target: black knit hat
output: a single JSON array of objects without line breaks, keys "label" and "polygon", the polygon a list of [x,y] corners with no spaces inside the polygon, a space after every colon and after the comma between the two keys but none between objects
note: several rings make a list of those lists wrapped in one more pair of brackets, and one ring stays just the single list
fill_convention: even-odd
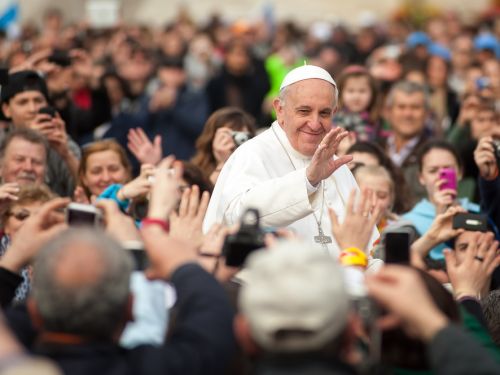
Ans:
[{"label": "black knit hat", "polygon": [[42,93],[47,101],[49,98],[47,86],[45,80],[36,71],[26,70],[10,74],[6,84],[2,85],[0,97],[1,104],[9,102],[10,99],[21,92],[30,91],[38,91]]}]

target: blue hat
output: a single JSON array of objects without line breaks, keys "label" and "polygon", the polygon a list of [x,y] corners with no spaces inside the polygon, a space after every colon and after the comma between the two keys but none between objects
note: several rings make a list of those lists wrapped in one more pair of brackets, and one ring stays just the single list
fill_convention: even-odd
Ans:
[{"label": "blue hat", "polygon": [[432,43],[430,42],[432,42],[430,38],[426,33],[421,31],[411,33],[407,38],[406,41],[408,48],[412,49],[420,45],[427,47]]},{"label": "blue hat", "polygon": [[477,50],[489,50],[493,51],[496,55],[497,58],[500,58],[500,44],[496,37],[493,34],[489,33],[483,33],[479,35],[474,39],[474,48]]},{"label": "blue hat", "polygon": [[429,55],[433,56],[437,56],[443,59],[447,62],[451,60],[451,54],[448,48],[440,44],[436,43],[433,43],[429,45],[428,50]]}]

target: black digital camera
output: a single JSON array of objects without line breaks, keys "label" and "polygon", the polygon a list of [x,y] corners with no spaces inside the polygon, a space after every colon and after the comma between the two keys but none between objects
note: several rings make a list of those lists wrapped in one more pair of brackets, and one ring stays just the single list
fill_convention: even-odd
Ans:
[{"label": "black digital camera", "polygon": [[241,217],[240,229],[236,234],[227,236],[224,243],[222,252],[226,260],[226,265],[233,267],[241,267],[250,253],[265,246],[264,239],[264,233],[260,227],[259,220],[259,213],[257,209],[247,209]]}]

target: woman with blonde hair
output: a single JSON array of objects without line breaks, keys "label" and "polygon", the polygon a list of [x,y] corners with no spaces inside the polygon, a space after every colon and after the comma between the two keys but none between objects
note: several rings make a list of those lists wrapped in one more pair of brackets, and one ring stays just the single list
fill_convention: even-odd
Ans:
[{"label": "woman with blonde hair", "polygon": [[97,197],[109,186],[113,184],[123,184],[127,182],[131,179],[132,168],[124,148],[115,141],[111,139],[94,142],[83,148],[82,156],[78,172],[78,186],[75,192],[75,200],[84,202],[89,200],[93,197]]}]

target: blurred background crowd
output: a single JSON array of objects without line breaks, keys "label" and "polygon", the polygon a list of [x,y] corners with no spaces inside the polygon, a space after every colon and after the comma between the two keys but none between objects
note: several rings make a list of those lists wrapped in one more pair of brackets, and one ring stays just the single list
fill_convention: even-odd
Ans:
[{"label": "blurred background crowd", "polygon": [[[131,265],[118,262],[111,239],[73,231],[53,243],[51,230],[61,225],[57,210],[69,202],[57,196],[80,203],[101,205],[108,233],[126,247],[134,248],[143,240],[157,279],[171,278],[181,303],[178,313],[166,307],[172,299],[161,282],[152,282],[133,274],[132,285],[140,309],[133,312],[147,322],[125,331],[121,344],[131,349],[125,362],[110,346],[105,351],[119,373],[152,373],[163,366],[175,373],[223,373],[231,362],[231,373],[240,373],[258,353],[279,354],[277,362],[266,362],[265,369],[297,371],[288,352],[316,353],[306,361],[334,352],[341,363],[358,364],[355,347],[370,357],[378,340],[346,318],[347,308],[320,303],[327,296],[347,301],[346,290],[322,290],[327,276],[341,274],[336,266],[320,268],[324,258],[313,259],[293,249],[250,264],[262,278],[232,278],[237,271],[219,264],[223,240],[229,230],[217,228],[203,235],[201,226],[210,195],[224,164],[236,148],[268,127],[275,119],[272,105],[285,75],[294,68],[306,64],[321,66],[335,78],[339,91],[338,107],[331,125],[349,130],[337,153],[355,157],[349,166],[366,199],[373,199],[382,210],[373,223],[381,233],[399,228],[409,233],[412,244],[409,263],[423,271],[388,267],[372,278],[368,293],[404,324],[382,340],[382,361],[390,371],[406,369],[446,374],[499,373],[500,339],[500,277],[498,251],[500,217],[500,3],[492,0],[485,9],[473,15],[406,2],[386,20],[365,12],[356,28],[340,21],[304,23],[284,20],[268,12],[258,19],[227,20],[221,12],[197,23],[185,7],[162,26],[119,22],[112,27],[95,27],[84,21],[68,21],[61,9],[49,8],[39,15],[38,22],[0,31],[1,90],[0,155],[0,298],[17,340],[29,348],[35,346],[36,329],[69,333],[63,343],[117,341],[129,316],[126,291],[110,288],[128,281]],[[319,292],[302,302],[331,315],[310,313],[315,332],[334,325],[328,318],[334,316],[341,322],[327,336],[307,339],[309,332],[275,332],[273,338],[265,337],[267,324],[280,326],[265,307],[286,294],[272,274],[307,283]],[[95,354],[90,364],[74,361],[51,346],[55,337],[44,335],[45,345],[34,352],[55,359],[65,373],[88,373],[102,364]],[[364,219],[357,218],[334,230],[339,244],[365,249],[369,240],[362,235]],[[259,323],[236,320],[237,347],[232,331],[233,309],[226,300],[243,281],[262,291],[272,284],[264,298],[249,287],[238,310]],[[452,216],[466,212],[487,215],[481,232],[452,228]],[[139,346],[164,344],[167,317],[174,322],[172,344],[163,351]],[[76,240],[84,248],[108,248],[106,255],[75,249],[76,259],[67,260],[67,247]],[[147,225],[141,234],[135,231],[140,222],[160,212],[162,231]],[[97,301],[115,296],[122,298],[107,310],[96,308],[78,316]],[[176,194],[169,179],[155,174],[161,166],[171,169],[182,192]],[[18,314],[32,292],[36,300],[32,320],[27,322],[26,308]],[[451,321],[470,332],[447,331],[441,337],[435,334]],[[24,358],[15,339],[3,357]],[[110,273],[96,269],[78,274],[81,265],[99,264]],[[383,257],[382,242],[368,251],[371,258]],[[219,290],[220,285],[194,263],[210,271],[228,290]],[[35,280],[32,262],[43,242],[47,242],[35,266]],[[451,339],[463,342],[463,350],[449,347]],[[442,283],[455,291],[454,297],[441,287]],[[294,316],[300,330],[308,324]],[[100,290],[93,279],[111,287]],[[2,320],[0,339],[7,337]],[[298,295],[309,294],[296,285]],[[426,357],[425,344],[433,350]],[[172,249],[162,254],[162,245]]]}]

